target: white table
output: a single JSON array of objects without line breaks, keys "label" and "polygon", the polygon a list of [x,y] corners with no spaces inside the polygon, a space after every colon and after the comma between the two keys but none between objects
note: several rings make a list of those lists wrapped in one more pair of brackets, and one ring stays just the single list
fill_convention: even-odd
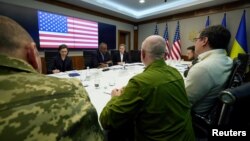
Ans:
[{"label": "white table", "polygon": [[[73,71],[62,73],[48,75],[48,76],[52,76],[60,78],[73,78],[68,76],[69,73],[76,72],[80,74],[80,76],[73,77],[79,79],[80,79],[83,85],[87,91],[89,95],[90,99],[92,103],[96,109],[99,117],[102,110],[107,103],[110,99],[111,97],[111,93],[112,89],[119,88],[120,88],[126,85],[129,79],[135,75],[142,72],[144,69],[144,65],[141,63],[135,63],[131,64],[126,64],[124,70],[124,66],[117,65],[115,66],[109,67],[109,71],[102,71],[102,69],[89,69],[89,71],[85,70]],[[187,64],[189,64],[192,62],[166,61],[167,64],[177,68],[180,72],[182,75],[187,66]],[[98,88],[95,87],[95,83],[98,79],[100,84]],[[89,75],[90,75],[90,78],[85,79],[87,78],[85,77]]]}]

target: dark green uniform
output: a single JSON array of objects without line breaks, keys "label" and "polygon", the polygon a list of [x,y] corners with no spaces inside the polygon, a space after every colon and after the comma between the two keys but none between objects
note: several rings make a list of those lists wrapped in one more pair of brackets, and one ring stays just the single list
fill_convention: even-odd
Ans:
[{"label": "dark green uniform", "polygon": [[97,112],[91,103],[86,91],[82,86],[80,82],[75,79],[61,79],[47,76],[37,73],[30,65],[23,61],[18,59],[12,58],[2,55],[0,55],[0,140],[4,141],[31,140],[51,141],[58,140],[71,140],[94,141],[99,141],[103,140],[103,133],[98,123]]},{"label": "dark green uniform", "polygon": [[195,140],[193,131],[189,104],[185,90],[183,78],[177,70],[165,64],[164,60],[157,60],[146,68],[143,73],[137,75],[130,79],[121,96],[112,98],[103,110],[100,117],[100,121],[104,129],[110,129],[114,130],[119,129],[133,122],[135,129],[135,140],[140,141],[191,141]]}]

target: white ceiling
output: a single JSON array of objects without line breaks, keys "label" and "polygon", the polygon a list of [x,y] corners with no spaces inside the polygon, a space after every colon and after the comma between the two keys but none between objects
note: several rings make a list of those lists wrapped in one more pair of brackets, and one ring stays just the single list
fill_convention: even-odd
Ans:
[{"label": "white ceiling", "polygon": [[141,4],[138,0],[57,0],[59,1],[82,7],[86,9],[88,9],[113,16],[134,22],[139,22],[152,19],[175,14],[203,8],[213,6],[229,3],[238,0],[167,0],[167,2],[164,1],[166,0],[145,0],[145,3]]}]

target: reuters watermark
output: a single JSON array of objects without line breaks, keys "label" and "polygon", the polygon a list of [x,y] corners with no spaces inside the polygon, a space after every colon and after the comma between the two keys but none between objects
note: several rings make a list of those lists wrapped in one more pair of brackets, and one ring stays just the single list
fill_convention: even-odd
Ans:
[{"label": "reuters watermark", "polygon": [[213,137],[220,136],[235,136],[242,137],[247,136],[247,131],[235,131],[231,129],[230,130],[226,130],[212,129],[212,135]]}]

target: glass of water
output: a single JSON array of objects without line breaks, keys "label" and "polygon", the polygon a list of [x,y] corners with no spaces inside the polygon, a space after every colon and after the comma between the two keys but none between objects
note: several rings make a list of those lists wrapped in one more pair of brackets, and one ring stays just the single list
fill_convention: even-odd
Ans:
[{"label": "glass of water", "polygon": [[95,78],[94,80],[94,84],[95,88],[99,88],[100,86],[100,79],[99,78]]}]

